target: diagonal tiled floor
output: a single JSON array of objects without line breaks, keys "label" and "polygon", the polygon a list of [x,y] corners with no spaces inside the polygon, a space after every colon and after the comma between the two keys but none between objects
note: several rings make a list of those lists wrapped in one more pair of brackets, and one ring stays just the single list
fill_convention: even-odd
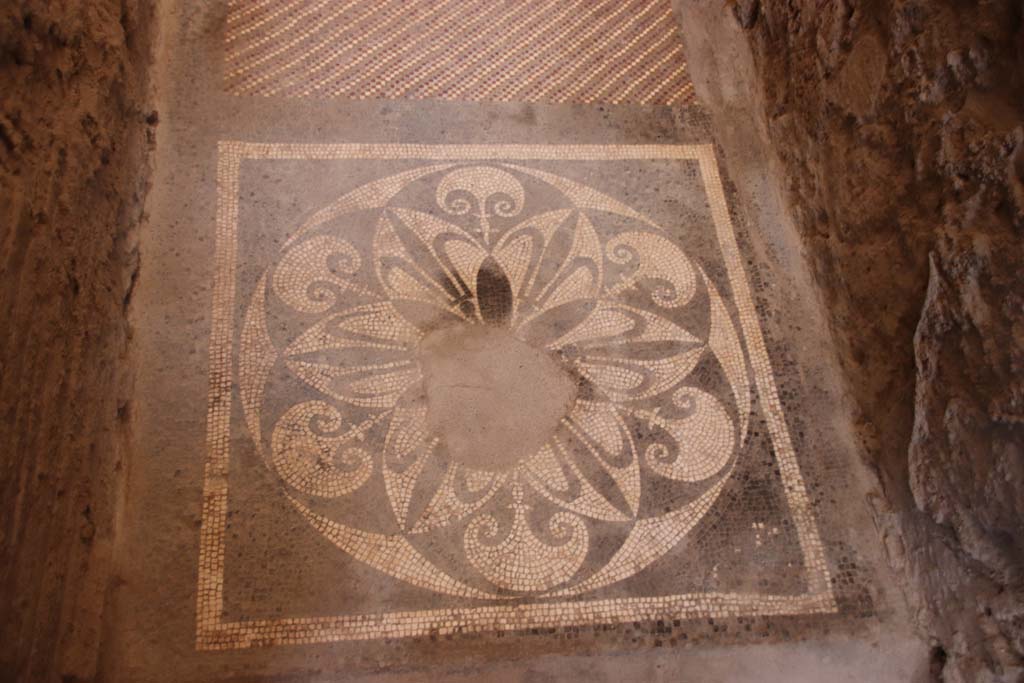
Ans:
[{"label": "diagonal tiled floor", "polygon": [[[738,202],[703,108],[693,102],[678,37],[661,2],[597,3],[553,17],[573,3],[414,2],[406,14],[395,3],[273,1],[179,6],[169,13],[158,165],[136,313],[140,395],[117,610],[108,667],[112,681],[251,680],[252,675],[312,681],[432,670],[436,676],[476,671],[497,680],[592,673],[599,680],[675,679],[673,672],[755,675],[790,657],[811,672],[908,680],[920,657],[863,505],[865,485],[849,447],[825,354],[816,341],[812,302],[776,264],[765,245],[759,210]],[[499,50],[487,52],[470,28],[482,11],[513,14]],[[408,76],[435,67],[466,87],[423,89]],[[515,75],[506,96],[473,80],[482,70]],[[351,85],[306,98],[313,73]],[[536,60],[548,23],[571,36]],[[357,88],[385,75],[393,87]],[[578,80],[576,70],[608,76]]]},{"label": "diagonal tiled floor", "polygon": [[443,0],[424,2],[345,0],[271,0],[267,2],[230,2],[225,23],[224,83],[227,91],[240,95],[359,99],[389,98],[527,102],[595,102],[685,105],[693,101],[693,86],[688,77],[678,29],[668,0],[531,0],[527,2],[471,0]]}]

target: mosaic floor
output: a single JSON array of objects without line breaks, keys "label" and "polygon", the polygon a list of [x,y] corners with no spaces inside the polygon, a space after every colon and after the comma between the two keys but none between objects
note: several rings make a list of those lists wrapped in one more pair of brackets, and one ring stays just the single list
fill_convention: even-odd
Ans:
[{"label": "mosaic floor", "polygon": [[267,674],[319,680],[500,662],[492,680],[514,680],[545,655],[568,676],[569,657],[636,654],[614,681],[640,676],[652,648],[677,671],[691,650],[721,646],[782,648],[843,633],[857,645],[876,641],[901,606],[882,564],[852,449],[835,426],[842,418],[821,351],[800,335],[811,311],[759,238],[758,213],[741,205],[705,111],[694,99],[675,19],[667,2],[368,2],[364,0],[258,0],[176,8],[168,96],[136,315],[142,359],[135,430],[141,461],[133,464],[129,495],[115,680],[243,680]]},{"label": "mosaic floor", "polygon": [[[265,145],[227,142],[220,145],[208,464],[200,560],[199,647],[242,647],[261,642],[308,642],[661,619],[836,611],[830,575],[782,411],[711,146],[572,146]],[[429,592],[434,609],[416,609],[415,599],[393,612],[255,621],[225,619],[225,560],[232,555],[224,530],[231,499],[232,413],[243,418],[248,453],[314,531],[343,553],[396,583]],[[294,182],[326,201],[281,233],[287,218],[244,206],[241,166],[285,159],[296,162],[272,191]],[[602,165],[670,189],[678,202],[672,212],[628,205],[610,195],[623,189],[584,184]],[[757,510],[732,510],[718,499],[732,478],[752,476],[764,484]],[[638,573],[687,567],[689,578],[654,590],[630,587]],[[769,555],[780,570],[775,577],[732,564],[730,556]],[[245,247],[276,237],[283,243],[272,257]],[[754,464],[755,452],[769,443],[775,456]],[[764,425],[766,439],[752,438],[751,417]],[[239,278],[242,262],[258,279]]]},{"label": "mosaic floor", "polygon": [[225,46],[224,81],[227,91],[240,95],[313,97],[441,99],[522,102],[596,102],[683,105],[693,101],[693,89],[669,0],[444,0],[412,2],[405,0],[240,0],[229,3],[224,32]]}]

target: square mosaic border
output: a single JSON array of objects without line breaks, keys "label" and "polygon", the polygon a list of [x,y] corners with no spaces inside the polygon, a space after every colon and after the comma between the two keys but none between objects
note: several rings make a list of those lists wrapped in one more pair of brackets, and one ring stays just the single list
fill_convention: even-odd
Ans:
[{"label": "square mosaic border", "polygon": [[[713,145],[431,145],[409,144],[305,144],[223,141],[218,144],[216,238],[209,378],[209,399],[198,573],[196,649],[216,650],[268,645],[330,642],[448,634],[476,631],[504,631],[641,621],[830,613],[838,610],[821,541],[787,427],[756,310],[743,267]],[[224,620],[224,579],[233,370],[232,360],[237,250],[240,166],[243,160],[322,160],[567,161],[684,160],[697,161],[724,262],[789,508],[795,526],[808,575],[808,592],[798,595],[711,592],[649,597],[612,598],[517,605],[499,605],[330,616],[230,621]]]}]

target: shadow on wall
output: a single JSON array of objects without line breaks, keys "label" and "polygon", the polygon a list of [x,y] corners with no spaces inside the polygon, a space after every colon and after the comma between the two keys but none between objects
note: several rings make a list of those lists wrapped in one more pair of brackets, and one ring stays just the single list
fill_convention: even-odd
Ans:
[{"label": "shadow on wall", "polygon": [[47,0],[15,0],[0,7],[0,322],[0,589],[0,679],[35,681],[90,679],[93,674],[113,543],[113,527],[122,474],[121,445],[129,413],[130,374],[123,361],[129,332],[125,319],[137,262],[135,235],[147,182],[146,156],[156,115],[144,110],[153,3],[119,0],[60,3]]}]

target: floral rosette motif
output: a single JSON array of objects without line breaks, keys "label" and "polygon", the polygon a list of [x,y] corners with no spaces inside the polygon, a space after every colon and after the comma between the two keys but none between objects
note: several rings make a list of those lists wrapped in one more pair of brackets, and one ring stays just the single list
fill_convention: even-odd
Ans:
[{"label": "floral rosette motif", "polygon": [[707,513],[727,480],[747,431],[751,400],[746,361],[728,309],[711,281],[659,227],[623,203],[575,180],[515,164],[423,166],[362,185],[312,215],[293,232],[276,263],[261,276],[246,310],[241,341],[239,385],[244,413],[253,440],[295,507],[313,527],[346,553],[397,579],[448,595],[493,599],[581,594],[626,579],[667,554]]}]

